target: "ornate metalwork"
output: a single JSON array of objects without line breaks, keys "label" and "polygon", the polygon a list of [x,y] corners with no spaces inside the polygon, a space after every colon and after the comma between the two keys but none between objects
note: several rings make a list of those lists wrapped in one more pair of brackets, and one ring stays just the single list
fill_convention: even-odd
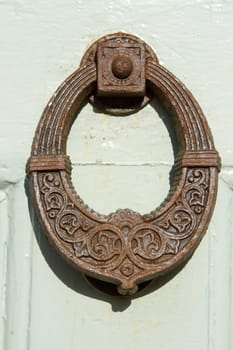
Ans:
[{"label": "ornate metalwork", "polygon": [[[199,106],[185,86],[159,63],[154,53],[142,40],[127,34],[117,33],[100,39],[89,48],[82,61],[81,67],[69,77],[58,89],[45,109],[35,135],[31,156],[27,165],[27,170],[30,180],[30,187],[39,218],[43,225],[46,234],[59,253],[70,263],[90,276],[117,284],[119,294],[133,294],[138,290],[138,284],[170,271],[188,259],[199,243],[205,232],[213,210],[217,189],[217,174],[220,164],[206,120]],[[176,133],[179,151],[176,157],[174,180],[169,194],[160,207],[148,214],[142,215],[129,209],[122,209],[108,215],[102,215],[89,208],[78,195],[73,187],[70,176],[71,168],[69,158],[66,154],[66,140],[71,125],[85,98],[91,97],[95,90],[97,80],[97,95],[115,97],[124,94],[122,98],[134,96],[128,105],[120,104],[117,109],[118,115],[132,112],[138,109],[138,95],[146,94],[141,101],[141,107],[155,94],[169,103]],[[107,106],[106,110],[112,112],[112,107]],[[98,70],[98,80],[96,75]]]}]

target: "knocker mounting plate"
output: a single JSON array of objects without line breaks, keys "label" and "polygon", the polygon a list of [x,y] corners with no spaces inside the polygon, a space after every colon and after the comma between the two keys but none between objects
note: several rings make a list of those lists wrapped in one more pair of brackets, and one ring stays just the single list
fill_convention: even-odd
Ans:
[{"label": "knocker mounting plate", "polygon": [[[182,83],[161,65],[151,48],[140,39],[129,34],[117,33],[102,37],[89,48],[82,59],[81,66],[72,75],[68,77],[55,93],[45,109],[37,128],[27,166],[30,188],[37,214],[47,236],[60,255],[70,264],[88,276],[117,285],[118,291],[122,295],[136,293],[139,284],[168,273],[189,259],[205,233],[214,207],[217,190],[217,181],[220,163],[207,122],[200,108],[192,95]],[[174,176],[169,194],[160,206],[147,214],[142,215],[130,209],[122,209],[108,215],[101,215],[87,206],[75,191],[71,179],[71,164],[66,152],[66,142],[71,125],[82,107],[85,100],[89,98],[94,105],[102,106],[103,111],[107,113],[126,115],[134,112],[141,108],[155,95],[167,106],[176,135],[178,147],[174,167]]]}]

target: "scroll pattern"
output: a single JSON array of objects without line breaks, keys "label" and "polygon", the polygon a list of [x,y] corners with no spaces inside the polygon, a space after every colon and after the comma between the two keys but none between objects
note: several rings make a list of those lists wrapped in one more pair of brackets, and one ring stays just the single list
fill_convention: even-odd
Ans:
[{"label": "scroll pattern", "polygon": [[59,172],[38,173],[39,184],[42,202],[53,233],[66,244],[69,250],[88,270],[94,266],[96,272],[107,268],[110,275],[119,278],[133,278],[143,270],[155,268],[157,264],[167,261],[184,247],[194,235],[199,224],[207,201],[209,188],[209,168],[194,168],[187,171],[186,182],[180,197],[164,214],[148,222],[139,214],[128,209],[120,210],[107,216],[101,221],[94,220],[90,215],[85,215],[69,198],[65,189]]}]

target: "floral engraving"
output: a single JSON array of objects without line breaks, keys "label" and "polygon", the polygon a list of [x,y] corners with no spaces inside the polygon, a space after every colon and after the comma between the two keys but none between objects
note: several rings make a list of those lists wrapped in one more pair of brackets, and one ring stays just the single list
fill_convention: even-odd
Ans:
[{"label": "floral engraving", "polygon": [[208,195],[208,170],[202,169],[189,169],[187,176],[187,180],[180,197],[172,207],[161,217],[153,221],[153,224],[160,229],[163,234],[167,237],[174,240],[183,240],[191,237],[199,223],[203,212]]},{"label": "floral engraving", "polygon": [[140,214],[128,209],[119,210],[107,216],[105,222],[102,216],[100,221],[93,220],[76,206],[69,198],[65,190],[59,172],[45,173],[40,173],[41,193],[41,198],[47,214],[48,219],[58,237],[68,245],[71,252],[85,267],[102,273],[107,271],[110,275],[120,279],[124,277],[128,280],[134,279],[144,271],[154,269],[159,263],[170,260],[171,255],[177,254],[190,241],[200,222],[208,196],[209,171],[203,168],[198,170],[194,168],[187,171],[186,181],[182,191],[172,206],[156,219],[146,220]]},{"label": "floral engraving", "polygon": [[89,250],[90,254],[98,260],[107,260],[111,258],[115,255],[120,255],[122,247],[121,240],[117,233],[112,230],[99,230],[101,231],[95,233],[92,237],[90,241]]},{"label": "floral engraving", "polygon": [[164,253],[165,249],[165,241],[161,235],[156,232],[153,228],[148,225],[141,225],[133,235],[132,243],[132,249],[133,253],[140,256],[145,259],[154,260],[159,257]]}]

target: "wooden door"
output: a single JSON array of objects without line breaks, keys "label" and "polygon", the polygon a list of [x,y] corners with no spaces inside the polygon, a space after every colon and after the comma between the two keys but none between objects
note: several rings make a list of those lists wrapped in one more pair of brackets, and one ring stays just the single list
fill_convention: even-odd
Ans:
[{"label": "wooden door", "polygon": [[[9,350],[69,349],[92,350],[122,349],[135,350],[150,348],[165,350],[232,350],[232,245],[233,189],[232,92],[232,59],[233,49],[232,30],[233,2],[225,0],[177,0],[113,1],[81,0],[55,1],[2,0],[0,4],[1,109],[0,148],[0,349]],[[216,207],[207,234],[191,259],[175,277],[159,288],[132,300],[107,296],[92,288],[80,274],[70,269],[53,250],[35,223],[27,197],[25,183],[25,167],[36,126],[44,107],[57,87],[78,65],[87,45],[98,36],[123,30],[140,36],[154,48],[163,64],[185,83],[200,103],[213,133],[216,147],[222,159],[222,166]],[[94,112],[88,104],[82,111],[71,131],[67,147],[73,163],[73,181],[83,199],[97,211],[108,213],[120,207],[129,207],[142,213],[150,211],[163,200],[169,189],[169,172],[173,163],[173,154],[168,132],[162,120],[163,116],[150,106],[127,118],[116,118]]]}]

